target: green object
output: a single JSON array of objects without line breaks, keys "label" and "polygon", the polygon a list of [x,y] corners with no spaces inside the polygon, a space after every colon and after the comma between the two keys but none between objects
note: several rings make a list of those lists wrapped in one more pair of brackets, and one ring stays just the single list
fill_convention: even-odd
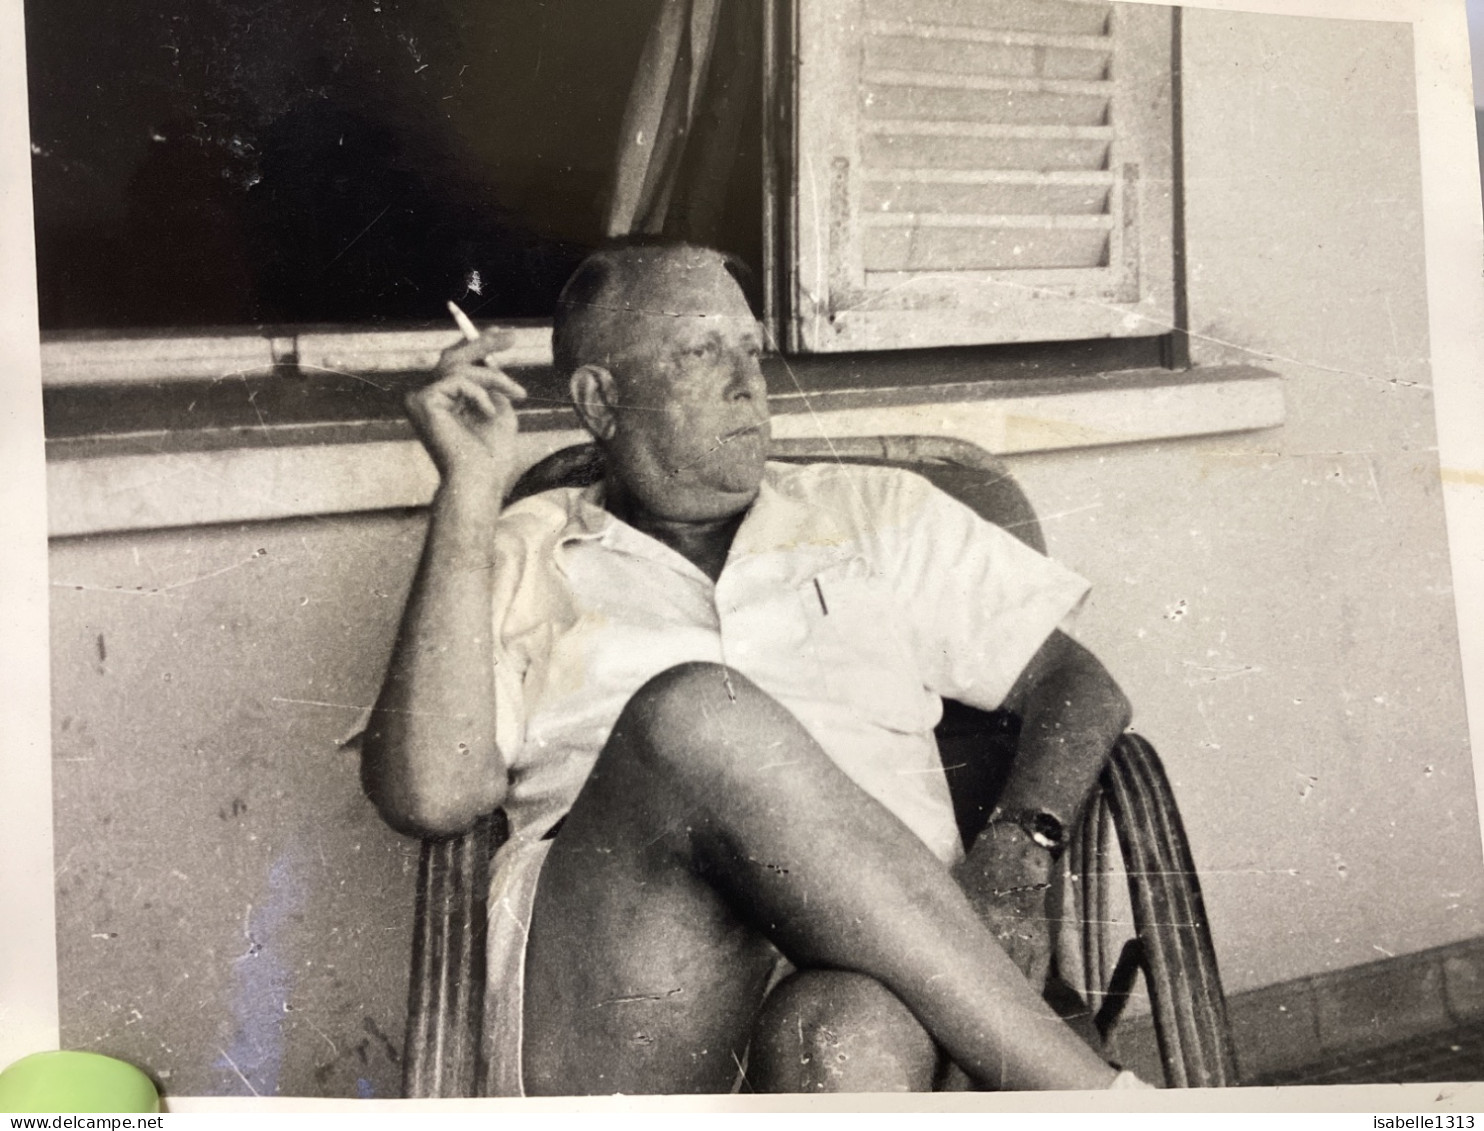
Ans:
[{"label": "green object", "polygon": [[151,1080],[137,1068],[118,1059],[94,1053],[71,1051],[53,1051],[33,1054],[13,1063],[0,1074],[0,1111],[32,1113],[155,1113],[159,1111],[159,1096]]}]

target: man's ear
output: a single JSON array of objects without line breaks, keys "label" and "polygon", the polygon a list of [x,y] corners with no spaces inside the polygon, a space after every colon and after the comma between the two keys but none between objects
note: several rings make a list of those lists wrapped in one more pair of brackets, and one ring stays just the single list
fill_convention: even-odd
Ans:
[{"label": "man's ear", "polygon": [[610,440],[617,428],[617,412],[616,382],[611,371],[604,367],[590,364],[581,366],[573,372],[569,385],[570,396],[575,410],[586,429],[599,441]]}]

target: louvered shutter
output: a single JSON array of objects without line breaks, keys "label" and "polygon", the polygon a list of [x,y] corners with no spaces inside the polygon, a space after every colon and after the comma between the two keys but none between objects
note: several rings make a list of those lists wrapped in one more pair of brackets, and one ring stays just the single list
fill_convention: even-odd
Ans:
[{"label": "louvered shutter", "polygon": [[1171,328],[1173,304],[1170,63],[1171,15],[1163,5],[1109,3],[1104,0],[801,0],[797,7],[796,125],[788,346],[794,350],[837,351],[1159,334]]}]

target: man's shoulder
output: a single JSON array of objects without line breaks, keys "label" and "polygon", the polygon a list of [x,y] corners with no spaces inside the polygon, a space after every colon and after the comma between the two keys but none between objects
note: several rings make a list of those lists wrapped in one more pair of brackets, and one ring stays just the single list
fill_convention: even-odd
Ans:
[{"label": "man's shoulder", "polygon": [[771,516],[793,515],[782,522],[796,526],[800,536],[841,547],[849,547],[882,569],[899,560],[913,542],[936,539],[944,529],[940,519],[952,510],[952,502],[919,474],[898,467],[840,461],[802,464],[769,461],[765,483],[779,502],[779,511],[768,510]]},{"label": "man's shoulder", "polygon": [[556,488],[528,496],[506,506],[502,511],[496,526],[496,538],[501,542],[535,546],[559,537],[570,523],[573,511],[582,488]]},{"label": "man's shoulder", "polygon": [[932,494],[936,489],[922,476],[906,468],[870,463],[821,460],[816,462],[802,463],[771,461],[767,464],[768,481],[775,490],[803,502],[826,506],[839,506],[849,509],[882,507]]},{"label": "man's shoulder", "polygon": [[774,462],[768,463],[768,483],[777,493],[818,514],[831,516],[835,523],[867,540],[877,540],[933,522],[945,505],[951,508],[953,503],[923,476],[898,466],[837,461],[801,464]]}]

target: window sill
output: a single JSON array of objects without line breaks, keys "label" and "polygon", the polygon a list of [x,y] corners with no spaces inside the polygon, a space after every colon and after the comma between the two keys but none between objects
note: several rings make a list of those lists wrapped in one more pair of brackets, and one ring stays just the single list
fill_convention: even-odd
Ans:
[{"label": "window sill", "polygon": [[[442,349],[458,340],[451,323],[434,328],[367,329],[344,326],[263,327],[249,332],[234,328],[173,333],[155,330],[132,333],[69,331],[43,334],[40,351],[44,388],[177,384],[272,375],[289,369],[313,373],[351,372],[365,374],[425,371],[433,367]],[[541,365],[550,361],[549,321],[512,321],[506,326],[512,338],[506,355],[515,365]]]},{"label": "window sill", "polygon": [[[56,537],[407,508],[426,505],[436,485],[436,472],[395,407],[400,398],[397,379],[372,382],[385,395],[363,419],[277,419],[198,428],[134,429],[112,432],[48,427],[48,491],[50,535]],[[892,376],[891,355],[880,355],[869,379],[820,378],[829,360],[795,360],[772,375],[774,434],[780,438],[917,434],[966,439],[998,454],[1048,451],[1253,430],[1280,425],[1285,417],[1281,377],[1245,366],[1189,370],[1139,369],[1071,376],[945,381],[915,365]],[[373,361],[364,340],[326,343],[306,333],[267,348],[281,351],[276,362],[245,351],[215,378],[270,372],[276,366],[323,367],[348,376],[426,369],[450,336],[443,330],[403,334],[400,343],[378,343]],[[113,342],[88,366],[76,341],[66,343],[72,358],[64,368],[42,355],[48,391],[76,386],[202,380],[200,357],[183,356],[173,370],[162,362],[156,338],[152,353],[131,358]],[[541,405],[522,410],[520,457],[525,464],[585,437],[552,388]],[[547,358],[542,330],[516,342],[522,364],[538,369]],[[964,363],[957,373],[983,377]]]}]

